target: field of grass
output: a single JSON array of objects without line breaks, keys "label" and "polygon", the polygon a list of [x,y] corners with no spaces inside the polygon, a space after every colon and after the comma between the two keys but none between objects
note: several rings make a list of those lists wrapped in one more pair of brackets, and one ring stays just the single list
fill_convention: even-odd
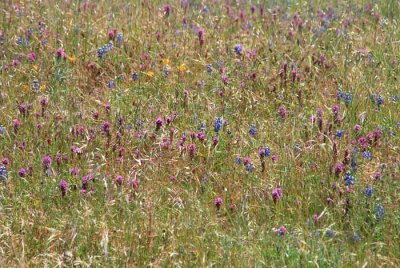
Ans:
[{"label": "field of grass", "polygon": [[400,267],[400,3],[394,0],[348,1],[320,1],[170,0],[95,1],[67,0],[19,1],[4,0],[0,4],[0,267],[387,267]]}]

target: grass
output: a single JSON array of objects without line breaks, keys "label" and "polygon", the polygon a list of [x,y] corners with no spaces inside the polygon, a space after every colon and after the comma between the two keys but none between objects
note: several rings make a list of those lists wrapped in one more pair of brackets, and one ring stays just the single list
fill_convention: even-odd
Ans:
[{"label": "grass", "polygon": [[[185,7],[185,1],[49,1],[4,2],[1,7],[0,36],[1,87],[0,98],[0,154],[3,178],[0,187],[0,265],[6,267],[80,266],[85,267],[284,267],[396,267],[400,265],[400,217],[399,200],[400,156],[399,61],[400,46],[398,21],[400,6],[396,1],[284,1],[266,1],[263,5],[250,1],[189,1]],[[345,177],[354,176],[355,184],[345,185]],[[111,42],[114,47],[106,52],[98,50]],[[51,165],[42,163],[45,156],[51,156]],[[69,184],[64,190],[59,186],[62,179]],[[215,118],[222,118],[222,125],[215,127]],[[282,196],[274,196],[273,190],[282,189]],[[374,190],[369,198],[365,193],[366,187]],[[120,185],[116,179],[117,174],[123,177]],[[222,204],[217,204],[216,197],[222,198]],[[376,211],[380,204],[385,212]],[[256,133],[249,133],[253,124]]]}]

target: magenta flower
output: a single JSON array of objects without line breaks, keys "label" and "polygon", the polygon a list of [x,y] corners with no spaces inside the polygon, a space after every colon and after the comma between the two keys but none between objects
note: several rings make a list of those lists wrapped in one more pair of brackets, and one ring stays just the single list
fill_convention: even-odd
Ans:
[{"label": "magenta flower", "polygon": [[166,4],[163,9],[164,12],[167,17],[169,17],[169,16],[171,12],[171,6],[168,4]]},{"label": "magenta flower", "polygon": [[20,61],[16,59],[17,60],[13,60],[11,64],[14,68],[15,67],[19,65],[20,63]]},{"label": "magenta flower", "polygon": [[36,54],[33,52],[31,52],[27,54],[27,58],[28,57],[30,61],[34,62],[36,59]]},{"label": "magenta flower", "polygon": [[279,188],[275,188],[272,192],[272,197],[274,202],[278,202],[277,201],[282,198],[282,189],[278,187]]},{"label": "magenta flower", "polygon": [[197,136],[200,141],[204,141],[206,139],[206,135],[201,131],[197,134]]},{"label": "magenta flower", "polygon": [[46,171],[47,170],[50,168],[52,161],[51,157],[48,155],[44,157],[43,156],[42,163],[43,167]]},{"label": "magenta flower", "polygon": [[115,183],[119,186],[121,186],[123,181],[123,176],[119,175],[118,174],[115,178]]},{"label": "magenta flower", "polygon": [[64,52],[62,47],[61,47],[57,49],[56,54],[57,52],[57,57],[60,58],[66,58],[66,56],[65,52]]},{"label": "magenta flower", "polygon": [[282,119],[286,119],[287,117],[287,110],[285,106],[286,105],[281,105],[278,110],[278,112],[280,116]]},{"label": "magenta flower", "polygon": [[283,226],[279,227],[279,228],[276,232],[277,235],[281,236],[285,235],[287,231],[285,227]]},{"label": "magenta flower", "polygon": [[9,159],[6,157],[5,156],[2,160],[2,164],[4,165],[8,165],[9,163]]},{"label": "magenta flower", "polygon": [[213,137],[213,144],[214,146],[218,144],[219,142],[219,138],[217,137]]},{"label": "magenta flower", "polygon": [[215,205],[218,210],[219,210],[221,206],[223,203],[223,199],[221,197],[217,197],[216,199],[215,197]]},{"label": "magenta flower", "polygon": [[64,180],[61,180],[59,183],[59,187],[63,197],[65,197],[68,189],[68,182]]},{"label": "magenta flower", "polygon": [[130,180],[129,184],[133,189],[137,190],[139,187],[139,180],[137,179],[134,179]]},{"label": "magenta flower", "polygon": [[190,144],[188,147],[190,157],[194,157],[194,156],[196,152],[196,145],[194,144]]},{"label": "magenta flower", "polygon": [[343,164],[339,163],[338,162],[335,166],[335,175],[338,177],[344,170]]},{"label": "magenta flower", "polygon": [[204,43],[204,36],[205,30],[203,28],[199,28],[197,31],[197,33],[200,45],[201,47]]},{"label": "magenta flower", "polygon": [[27,174],[27,170],[23,168],[22,168],[18,171],[18,175],[22,177],[25,177]]},{"label": "magenta flower", "polygon": [[13,124],[14,132],[16,133],[20,127],[21,125],[21,123],[19,119],[15,119],[14,121],[13,119]]},{"label": "magenta flower", "polygon": [[117,31],[118,30],[115,29],[108,31],[108,36],[110,40],[113,40],[115,38]]},{"label": "magenta flower", "polygon": [[110,127],[111,125],[108,121],[104,121],[101,127],[101,128],[104,134],[108,135],[110,131]]},{"label": "magenta flower", "polygon": [[73,176],[75,176],[79,174],[80,170],[78,167],[74,167],[70,169],[70,174]]},{"label": "magenta flower", "polygon": [[156,119],[156,131],[160,129],[162,127],[163,123],[163,119],[160,117]]}]

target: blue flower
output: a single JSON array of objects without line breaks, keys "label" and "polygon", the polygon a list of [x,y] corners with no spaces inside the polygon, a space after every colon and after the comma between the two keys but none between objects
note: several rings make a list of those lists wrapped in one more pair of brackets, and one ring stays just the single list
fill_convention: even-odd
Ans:
[{"label": "blue flower", "polygon": [[379,203],[377,205],[376,203],[375,210],[375,215],[379,220],[383,218],[385,213],[384,207]]},{"label": "blue flower", "polygon": [[22,45],[27,46],[29,45],[29,41],[25,39],[20,38],[22,37],[17,37],[16,42],[17,45]]},{"label": "blue flower", "polygon": [[264,150],[264,155],[268,157],[270,156],[270,150],[267,146]]},{"label": "blue flower", "polygon": [[110,42],[104,45],[99,49],[97,51],[97,56],[102,59],[109,51],[113,49],[114,46],[111,40]]},{"label": "blue flower", "polygon": [[208,74],[211,74],[213,69],[212,68],[212,64],[207,64],[206,66]]},{"label": "blue flower", "polygon": [[241,44],[238,44],[234,46],[234,50],[238,55],[242,55],[243,51],[243,48]]},{"label": "blue flower", "polygon": [[3,135],[5,131],[5,130],[4,126],[0,125],[0,135]]},{"label": "blue flower", "polygon": [[338,91],[337,96],[338,100],[340,100],[344,98],[344,94],[342,88],[339,88]]},{"label": "blue flower", "polygon": [[137,81],[139,78],[139,76],[137,72],[134,72],[132,75],[132,79],[135,81]]},{"label": "blue flower", "polygon": [[351,93],[350,92],[346,92],[348,93],[345,93],[344,98],[345,105],[347,106],[351,103],[353,98]]},{"label": "blue flower", "polygon": [[336,137],[341,138],[343,136],[344,132],[343,130],[338,130],[335,135]]},{"label": "blue flower", "polygon": [[384,101],[383,102],[383,97],[382,96],[378,96],[377,101],[377,105],[379,109],[380,107],[383,103]]},{"label": "blue flower", "polygon": [[221,128],[223,124],[223,121],[221,117],[217,117],[214,122],[214,130],[215,132],[219,132],[219,131]]},{"label": "blue flower", "polygon": [[255,136],[257,132],[256,126],[253,124],[250,126],[249,133],[251,136]]},{"label": "blue flower", "polygon": [[357,157],[353,156],[351,158],[351,165],[353,172],[357,171],[357,163],[356,158]]},{"label": "blue flower", "polygon": [[118,45],[122,45],[121,44],[123,40],[123,34],[121,33],[117,33],[117,36],[116,37]]},{"label": "blue flower", "polygon": [[242,158],[238,156],[238,158],[237,156],[235,160],[236,164],[241,164],[242,162]]},{"label": "blue flower", "polygon": [[348,171],[344,177],[345,185],[346,186],[350,186],[355,184],[355,177],[349,172]]},{"label": "blue flower", "polygon": [[355,231],[352,235],[352,239],[356,242],[360,242],[361,240],[361,238]]},{"label": "blue flower", "polygon": [[248,172],[252,172],[255,168],[253,163],[249,163],[245,166],[245,170]]},{"label": "blue flower", "polygon": [[168,78],[169,73],[169,69],[168,66],[165,66],[163,71],[166,78],[167,76]]},{"label": "blue flower", "polygon": [[5,166],[0,166],[0,181],[7,181],[8,175],[7,170]]},{"label": "blue flower", "polygon": [[33,91],[37,92],[37,90],[38,92],[40,88],[40,84],[39,80],[35,79],[34,81],[33,79],[31,86]]},{"label": "blue flower", "polygon": [[206,128],[205,124],[203,121],[201,124],[200,122],[199,130],[204,133]]},{"label": "blue flower", "polygon": [[108,88],[111,89],[115,87],[116,85],[116,83],[112,80],[110,80],[107,84]]},{"label": "blue flower", "polygon": [[369,151],[365,151],[363,154],[363,157],[366,159],[371,160],[372,159],[372,155]]},{"label": "blue flower", "polygon": [[374,192],[373,188],[369,187],[367,187],[364,192],[365,196],[369,198],[371,197]]},{"label": "blue flower", "polygon": [[335,232],[331,230],[327,230],[325,233],[325,236],[329,238],[332,238],[336,236],[336,232]]}]

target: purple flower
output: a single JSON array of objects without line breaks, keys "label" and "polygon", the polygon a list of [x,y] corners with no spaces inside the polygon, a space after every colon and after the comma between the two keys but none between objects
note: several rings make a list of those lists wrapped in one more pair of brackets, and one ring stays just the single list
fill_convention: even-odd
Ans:
[{"label": "purple flower", "polygon": [[20,120],[16,119],[14,121],[13,119],[13,124],[14,132],[17,132],[21,125],[21,124]]},{"label": "purple flower", "polygon": [[287,110],[285,106],[286,105],[281,105],[278,110],[278,112],[280,116],[282,119],[286,119],[287,117]]},{"label": "purple flower", "polygon": [[43,168],[46,170],[50,168],[52,161],[51,157],[48,155],[44,157],[43,156],[42,162]]},{"label": "purple flower", "polygon": [[59,183],[59,187],[63,197],[65,197],[68,189],[68,182],[64,180],[61,180]]},{"label": "purple flower", "polygon": [[77,167],[74,167],[70,169],[70,174],[74,176],[78,175],[80,171],[81,170]]},{"label": "purple flower", "polygon": [[341,173],[344,171],[344,168],[342,164],[341,163],[337,163],[335,166],[335,175],[338,177],[340,174]]},{"label": "purple flower", "polygon": [[57,52],[57,57],[60,58],[66,58],[66,56],[65,52],[64,52],[62,47],[61,47],[57,49],[56,54]]},{"label": "purple flower", "polygon": [[285,235],[287,231],[285,227],[283,226],[279,227],[279,228],[276,232],[277,235],[281,236]]},{"label": "purple flower", "polygon": [[123,176],[119,175],[118,174],[115,178],[115,183],[119,186],[121,186],[123,181]]},{"label": "purple flower", "polygon": [[272,192],[272,197],[274,202],[277,202],[280,198],[281,200],[282,194],[282,189],[278,187],[279,188],[275,188]]},{"label": "purple flower", "polygon": [[196,152],[196,145],[194,144],[190,144],[188,147],[190,157],[194,157],[194,156]]},{"label": "purple flower", "polygon": [[102,123],[101,129],[102,129],[104,133],[108,135],[109,133],[111,124],[107,121],[106,121]]},{"label": "purple flower", "polygon": [[165,4],[163,9],[166,16],[169,17],[169,16],[171,12],[171,6],[169,4]]},{"label": "purple flower", "polygon": [[24,177],[27,175],[27,170],[23,168],[21,168],[18,172],[19,176]]},{"label": "purple flower", "polygon": [[215,197],[215,205],[218,210],[219,210],[223,202],[222,198],[221,197],[217,197],[216,199]]},{"label": "purple flower", "polygon": [[9,159],[6,157],[5,156],[2,160],[2,164],[4,165],[8,165],[9,163]]},{"label": "purple flower", "polygon": [[219,140],[219,138],[217,137],[213,137],[213,144],[216,145],[218,144]]},{"label": "purple flower", "polygon": [[156,119],[156,130],[159,130],[163,124],[163,119],[160,117]]},{"label": "purple flower", "polygon": [[336,115],[339,113],[339,106],[340,105],[336,104],[334,106],[333,104],[332,110],[335,116]]},{"label": "purple flower", "polygon": [[129,181],[129,185],[134,189],[137,190],[139,186],[139,182],[138,179],[133,179]]},{"label": "purple flower", "polygon": [[197,33],[200,45],[203,45],[204,43],[204,34],[205,32],[203,28],[199,28],[197,31]]},{"label": "purple flower", "polygon": [[204,132],[200,131],[201,132],[198,132],[197,136],[200,141],[204,141],[206,138],[206,134],[205,136]]},{"label": "purple flower", "polygon": [[222,74],[221,80],[222,78],[222,82],[226,85],[230,82],[229,81],[228,77],[224,74],[223,76]]}]

